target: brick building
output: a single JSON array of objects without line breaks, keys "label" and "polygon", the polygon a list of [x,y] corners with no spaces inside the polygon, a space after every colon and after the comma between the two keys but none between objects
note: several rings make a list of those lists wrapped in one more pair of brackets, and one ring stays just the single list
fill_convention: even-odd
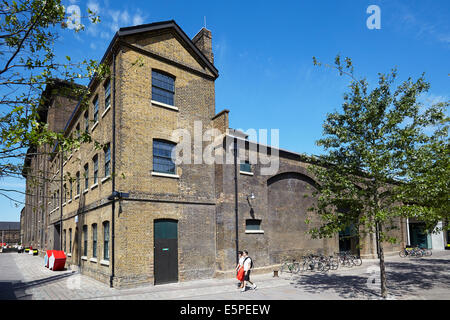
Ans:
[{"label": "brick building", "polygon": [[[305,168],[312,163],[308,158],[289,151],[279,150],[279,170],[271,176],[261,174],[261,165],[246,163],[251,147],[245,135],[229,128],[227,109],[216,114],[214,83],[219,74],[214,65],[211,32],[204,28],[191,40],[173,20],[119,29],[101,60],[111,67],[111,76],[105,79],[93,78],[89,84],[89,109],[80,108],[79,98],[66,92],[67,84],[56,81],[47,88],[50,93],[43,117],[54,130],[74,135],[86,129],[103,147],[97,149],[93,143],[84,143],[70,154],[54,154],[50,157],[43,152],[30,148],[24,172],[29,193],[21,220],[24,244],[43,249],[60,248],[68,254],[67,264],[90,276],[117,287],[133,286],[142,283],[162,283],[233,275],[236,258],[236,247],[248,249],[254,257],[258,271],[270,271],[284,256],[298,256],[309,250],[332,253],[340,250],[339,236],[331,240],[312,240],[307,236],[304,221],[309,203],[302,195],[309,192],[315,183]],[[230,153],[230,141],[240,140],[242,154],[236,162],[209,163],[198,161],[198,155],[212,144],[218,158],[227,158]],[[175,147],[191,138],[195,144],[183,150],[183,156],[193,161],[174,163],[170,156]],[[361,254],[369,256],[376,254],[373,238],[359,239],[364,245]],[[213,128],[216,133],[213,143],[205,137]],[[181,139],[172,134],[177,131],[181,133]],[[256,152],[260,153],[261,145],[256,145]],[[395,251],[395,247],[387,247],[386,251]],[[399,221],[401,233],[405,229]]]},{"label": "brick building", "polygon": [[0,242],[4,244],[10,245],[14,245],[20,243],[20,222],[8,222],[0,221]]}]

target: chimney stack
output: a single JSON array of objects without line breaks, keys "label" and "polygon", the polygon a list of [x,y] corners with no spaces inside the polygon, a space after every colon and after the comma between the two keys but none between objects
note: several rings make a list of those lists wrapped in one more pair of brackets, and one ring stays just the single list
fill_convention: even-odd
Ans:
[{"label": "chimney stack", "polygon": [[196,46],[208,59],[211,63],[214,63],[214,56],[212,50],[212,36],[211,31],[205,28],[202,28],[194,37],[192,40],[193,42]]}]

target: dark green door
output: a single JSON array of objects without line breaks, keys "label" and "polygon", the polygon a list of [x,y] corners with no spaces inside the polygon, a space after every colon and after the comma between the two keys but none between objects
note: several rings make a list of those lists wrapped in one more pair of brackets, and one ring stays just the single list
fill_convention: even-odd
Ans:
[{"label": "dark green door", "polygon": [[154,274],[155,284],[160,284],[174,282],[178,282],[178,239],[177,220],[162,219],[160,220],[155,220],[154,225]]},{"label": "dark green door", "polygon": [[425,225],[421,223],[411,223],[410,226],[410,237],[411,245],[415,247],[425,248],[429,248],[428,241],[428,236],[425,230]]},{"label": "dark green door", "polygon": [[356,226],[352,225],[348,227],[343,231],[339,231],[339,251],[342,252],[349,252],[355,255],[359,256],[359,238],[355,230]]}]

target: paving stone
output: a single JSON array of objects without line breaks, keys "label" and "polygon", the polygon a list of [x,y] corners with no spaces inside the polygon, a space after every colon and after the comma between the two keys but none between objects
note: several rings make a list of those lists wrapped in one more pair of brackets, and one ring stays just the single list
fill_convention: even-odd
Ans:
[{"label": "paving stone", "polygon": [[[378,266],[378,260],[365,260],[360,267],[340,269],[326,273],[305,272],[296,275],[284,274],[276,278],[272,274],[256,275],[251,279],[258,285],[257,291],[249,289],[245,292],[239,292],[236,279],[211,279],[183,282],[156,286],[150,285],[127,289],[112,288],[87,276],[68,270],[54,272],[45,268],[41,257],[10,253],[0,254],[0,283],[7,283],[0,294],[1,299],[63,300],[175,300],[266,300],[302,299],[321,300],[362,299],[367,300],[380,299],[379,291],[379,276],[371,271]],[[450,251],[434,252],[433,256],[419,259],[392,257],[386,259],[389,295],[388,299],[450,299],[450,272],[448,268],[450,257]],[[372,287],[367,286],[368,277],[373,277],[376,283]],[[5,290],[8,285],[10,290]]]}]

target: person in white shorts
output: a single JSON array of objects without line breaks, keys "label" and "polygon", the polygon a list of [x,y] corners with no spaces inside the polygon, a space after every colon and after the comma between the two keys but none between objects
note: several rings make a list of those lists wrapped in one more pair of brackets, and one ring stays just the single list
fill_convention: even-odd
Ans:
[{"label": "person in white shorts", "polygon": [[244,260],[243,262],[245,274],[244,277],[244,282],[243,287],[241,290],[241,292],[245,292],[247,283],[250,283],[252,289],[256,289],[258,287],[254,283],[250,281],[250,275],[253,263],[251,257],[248,256],[248,251],[246,250],[243,251]]}]

